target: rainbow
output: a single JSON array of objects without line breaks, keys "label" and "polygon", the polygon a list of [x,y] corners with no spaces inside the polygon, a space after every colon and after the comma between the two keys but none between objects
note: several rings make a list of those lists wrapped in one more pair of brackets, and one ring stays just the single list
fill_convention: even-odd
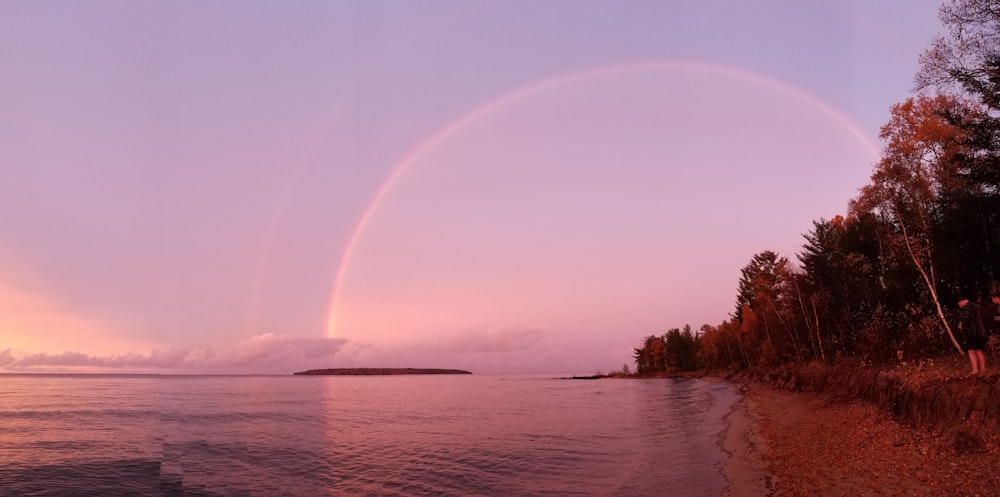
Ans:
[{"label": "rainbow", "polygon": [[601,67],[560,75],[537,82],[501,96],[479,107],[423,140],[398,163],[376,192],[364,210],[347,241],[337,268],[332,290],[328,303],[327,324],[327,337],[336,337],[338,307],[346,275],[356,248],[366,229],[384,199],[388,196],[403,174],[425,153],[482,118],[523,98],[558,87],[597,78],[634,72],[657,70],[676,70],[698,72],[742,80],[773,89],[792,97],[821,112],[840,124],[870,149],[872,157],[880,157],[880,151],[874,142],[849,118],[821,99],[787,83],[744,70],[694,61],[642,61]]}]

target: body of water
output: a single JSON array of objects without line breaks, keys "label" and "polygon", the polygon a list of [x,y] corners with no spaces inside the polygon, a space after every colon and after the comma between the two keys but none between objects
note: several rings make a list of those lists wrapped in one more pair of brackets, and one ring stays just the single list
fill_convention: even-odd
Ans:
[{"label": "body of water", "polygon": [[657,496],[718,497],[726,486],[720,472],[726,456],[718,444],[725,417],[739,396],[728,383],[687,379],[645,379],[560,380],[549,377],[457,375],[354,377],[332,376],[216,376],[0,375],[0,495],[5,496],[412,496]]}]

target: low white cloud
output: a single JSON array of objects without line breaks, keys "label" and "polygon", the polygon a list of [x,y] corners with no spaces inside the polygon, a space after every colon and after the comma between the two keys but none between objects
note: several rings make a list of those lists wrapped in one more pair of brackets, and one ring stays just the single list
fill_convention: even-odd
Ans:
[{"label": "low white cloud", "polygon": [[416,343],[368,343],[337,338],[307,337],[274,333],[266,333],[248,337],[230,345],[218,345],[211,348],[192,347],[163,350],[154,349],[146,353],[108,354],[94,354],[77,351],[37,353],[20,353],[15,349],[0,350],[0,369],[12,372],[109,372],[167,374],[289,374],[310,369],[349,367],[425,367],[466,369],[477,373],[540,372],[561,371],[593,373],[592,369],[577,369],[578,355],[570,352],[554,354],[543,345],[553,337],[545,329],[526,327],[497,327],[478,331],[469,331],[441,339],[436,338]]},{"label": "low white cloud", "polygon": [[252,337],[239,343],[232,358],[232,366],[247,366],[255,364],[268,364],[281,363],[299,360],[303,362],[313,363],[317,361],[330,360],[345,346],[346,339],[304,337],[267,333]]},{"label": "low white cloud", "polygon": [[497,327],[478,331],[469,331],[441,339],[436,338],[425,341],[405,343],[370,343],[355,341],[348,342],[327,367],[413,367],[462,369],[485,374],[508,373],[515,369],[529,372],[550,371],[560,367],[542,359],[544,352],[541,348],[541,342],[550,335],[543,329],[526,327]]},{"label": "low white cloud", "polygon": [[16,359],[12,353],[12,350],[9,348],[0,353],[0,367],[4,367],[16,361]]},{"label": "low white cloud", "polygon": [[11,348],[0,352],[0,367],[10,371],[83,371],[106,370],[177,373],[200,372],[235,373],[286,373],[314,367],[326,367],[336,354],[343,348],[347,341],[343,339],[319,338],[267,333],[248,338],[230,347],[219,349],[210,349],[193,347],[167,350],[152,349],[148,354],[135,353],[112,355],[97,355],[74,351],[17,355]]},{"label": "low white cloud", "polygon": [[40,369],[49,367],[65,369],[70,368],[152,369],[169,369],[203,361],[207,354],[187,349],[181,349],[166,351],[154,350],[147,354],[93,355],[72,351],[53,354],[47,353],[38,353],[16,358],[11,354],[11,360],[5,364],[1,364],[9,369],[18,370]]}]

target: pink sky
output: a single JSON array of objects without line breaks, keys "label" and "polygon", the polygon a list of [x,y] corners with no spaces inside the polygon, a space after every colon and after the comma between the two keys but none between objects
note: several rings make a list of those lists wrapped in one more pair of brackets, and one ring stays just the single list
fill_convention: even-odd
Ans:
[{"label": "pink sky", "polygon": [[739,270],[756,252],[771,249],[793,258],[813,220],[839,214],[871,172],[877,133],[891,105],[908,97],[918,56],[937,31],[936,2],[881,2],[590,2],[431,2],[418,5],[351,2],[280,5],[272,2],[135,4],[126,2],[0,4],[0,81],[2,188],[0,192],[0,367],[10,371],[67,371],[282,373],[317,367],[458,367],[478,372],[583,373],[621,368],[642,337],[676,327],[721,323],[732,309]]}]

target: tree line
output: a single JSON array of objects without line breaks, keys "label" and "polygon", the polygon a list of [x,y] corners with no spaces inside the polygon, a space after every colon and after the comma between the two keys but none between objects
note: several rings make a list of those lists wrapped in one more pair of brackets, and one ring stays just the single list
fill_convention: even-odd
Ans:
[{"label": "tree line", "polygon": [[942,6],[938,15],[946,31],[921,54],[914,95],[891,107],[889,120],[881,127],[882,157],[874,164],[871,179],[847,205],[847,214],[814,221],[795,263],[772,250],[755,254],[741,271],[734,310],[728,319],[717,326],[704,325],[696,333],[688,326],[645,337],[635,351],[636,373],[645,374],[712,368],[737,368],[852,357],[875,363],[904,358],[933,357],[962,352],[960,337],[952,326],[958,298],[985,299],[998,288],[1000,271],[1000,0],[955,0]]}]

